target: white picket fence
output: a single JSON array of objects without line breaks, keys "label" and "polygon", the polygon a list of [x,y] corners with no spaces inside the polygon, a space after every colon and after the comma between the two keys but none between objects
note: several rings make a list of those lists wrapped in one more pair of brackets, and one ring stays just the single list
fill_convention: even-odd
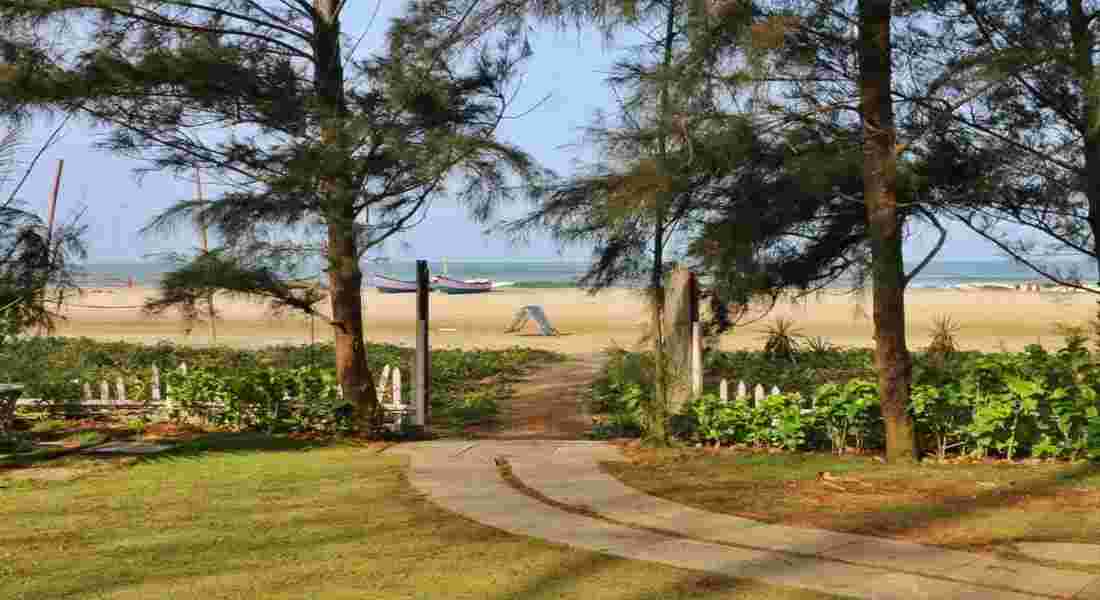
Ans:
[{"label": "white picket fence", "polygon": [[[81,382],[82,396],[79,404],[93,410],[130,409],[142,409],[148,412],[171,414],[175,406],[172,400],[170,390],[163,386],[160,369],[155,364],[151,368],[150,384],[147,398],[129,398],[125,380],[120,375],[115,381]],[[394,418],[388,426],[398,431],[403,425],[423,425],[423,419],[413,402],[404,401],[402,374],[400,368],[385,365],[376,388],[379,401],[386,413]],[[24,399],[17,400],[17,406],[41,406],[41,399]],[[184,373],[189,369],[186,363],[181,363],[178,369]],[[342,389],[337,386],[337,392],[342,395]],[[73,403],[56,403],[71,406]]]},{"label": "white picket fence", "polygon": [[[754,407],[760,407],[765,399],[769,395],[777,395],[781,393],[778,387],[773,385],[769,392],[765,392],[765,386],[758,383],[753,387],[752,396]],[[734,401],[740,403],[746,403],[750,397],[749,393],[749,389],[744,380],[738,382]],[[727,379],[721,378],[719,386],[719,397],[722,402],[727,403],[730,401],[729,396],[729,383]]]},{"label": "white picket fence", "polygon": [[420,414],[420,409],[411,402],[405,401],[403,396],[402,377],[400,368],[388,365],[384,366],[377,384],[377,396],[380,404],[385,412],[393,417],[393,421],[390,427],[394,430],[399,430],[405,425],[424,425],[424,415]]}]

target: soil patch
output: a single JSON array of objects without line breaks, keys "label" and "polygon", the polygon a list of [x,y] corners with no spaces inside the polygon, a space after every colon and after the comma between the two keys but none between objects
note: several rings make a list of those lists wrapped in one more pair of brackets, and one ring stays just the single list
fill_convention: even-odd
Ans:
[{"label": "soil patch", "polygon": [[602,368],[607,356],[602,353],[569,355],[566,360],[537,367],[513,385],[511,397],[501,403],[497,426],[479,426],[467,430],[473,437],[496,439],[581,439],[591,429],[591,419],[586,410],[590,387]]}]

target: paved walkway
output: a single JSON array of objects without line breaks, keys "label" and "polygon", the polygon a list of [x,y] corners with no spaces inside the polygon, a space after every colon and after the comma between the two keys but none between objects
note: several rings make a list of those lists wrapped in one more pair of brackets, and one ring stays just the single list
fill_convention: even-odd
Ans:
[{"label": "paved walkway", "polygon": [[[1052,569],[1028,563],[879,538],[769,524],[696,509],[646,495],[601,472],[597,461],[622,459],[615,447],[594,442],[492,440],[470,442],[444,441],[397,445],[386,452],[410,455],[410,482],[441,507],[505,531],[632,559],[658,562],[678,567],[820,591],[840,596],[878,600],[965,599],[992,599],[1017,600],[1045,598],[1100,600],[1100,575],[1077,571]],[[510,467],[512,483],[502,473],[501,465]]]}]

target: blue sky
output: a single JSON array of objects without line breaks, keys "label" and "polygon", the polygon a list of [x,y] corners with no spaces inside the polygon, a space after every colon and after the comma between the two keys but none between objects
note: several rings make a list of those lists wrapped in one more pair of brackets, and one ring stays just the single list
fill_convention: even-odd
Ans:
[{"label": "blue sky", "polygon": [[[44,214],[58,158],[65,161],[58,209],[60,218],[68,215],[79,206],[88,207],[83,221],[89,225],[90,262],[129,262],[157,252],[184,250],[199,243],[191,231],[180,231],[173,235],[142,236],[138,231],[150,218],[177,200],[194,197],[194,181],[176,179],[167,174],[149,173],[139,184],[131,170],[139,164],[92,148],[97,133],[81,124],[70,125],[63,140],[48,150],[19,196]],[[529,61],[515,110],[520,113],[549,94],[549,99],[523,118],[503,122],[499,135],[529,152],[543,165],[561,174],[570,173],[584,152],[567,146],[579,141],[582,129],[597,109],[610,107],[611,97],[602,80],[618,49],[607,46],[597,32],[539,30],[534,41],[534,57]],[[514,246],[502,235],[482,235],[483,227],[468,220],[465,209],[453,202],[437,202],[424,222],[399,240],[409,247],[391,243],[385,252],[394,258],[468,258],[548,259],[560,256],[558,246],[546,237],[534,237],[528,245]],[[998,258],[986,242],[959,228],[955,227],[940,259],[977,260]],[[351,3],[343,19],[346,29],[355,36],[365,27],[375,6],[373,2]],[[388,21],[404,3],[384,0],[380,12],[360,50],[369,52],[371,39],[379,40]],[[922,235],[909,242],[908,255],[915,260],[934,242],[934,236]],[[570,259],[584,259],[590,255],[585,248],[567,248],[560,255]],[[505,207],[500,214],[508,219],[525,213],[526,206]],[[42,120],[34,130],[36,143],[45,137],[49,123]]]}]

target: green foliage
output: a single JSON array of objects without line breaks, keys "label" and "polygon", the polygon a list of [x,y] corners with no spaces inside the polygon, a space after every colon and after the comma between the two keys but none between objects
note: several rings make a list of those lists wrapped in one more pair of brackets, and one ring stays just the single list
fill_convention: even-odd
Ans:
[{"label": "green foliage", "polygon": [[828,383],[819,387],[814,396],[815,413],[825,427],[834,453],[841,454],[846,452],[849,439],[853,438],[857,451],[863,451],[868,440],[874,434],[874,427],[881,418],[877,385],[873,382],[862,379],[853,379],[844,384]]},{"label": "green foliage", "polygon": [[708,393],[702,395],[691,404],[690,409],[695,417],[698,437],[715,444],[728,443],[744,443],[749,439],[752,420],[751,409],[744,402],[723,403],[717,395]]},{"label": "green foliage", "polygon": [[918,429],[928,434],[932,439],[937,457],[941,460],[945,459],[949,450],[962,446],[967,443],[968,437],[967,425],[971,414],[971,407],[957,383],[946,383],[941,386],[923,384],[914,386],[911,392],[911,407]]},{"label": "green foliage", "polygon": [[[1070,459],[1100,458],[1100,366],[1081,339],[1070,337],[1063,349],[1051,353],[1036,345],[1021,353],[984,353],[956,351],[935,356],[917,354],[910,408],[925,448],[942,460],[954,452],[982,457],[995,456],[1011,459],[1023,457]],[[762,352],[710,352],[707,370],[735,380],[775,382],[784,389],[811,389],[814,402],[812,410],[799,404],[796,393],[769,397],[759,409],[740,402],[722,403],[714,394],[706,393],[689,406],[681,418],[686,427],[680,436],[705,442],[812,449],[830,448],[838,454],[850,447],[861,450],[882,448],[884,435],[876,384],[868,378],[870,357],[867,351],[837,349],[826,352],[802,352],[796,365]]]},{"label": "green foliage", "polygon": [[651,353],[632,353],[616,348],[608,351],[608,360],[603,375],[595,381],[592,387],[591,412],[606,414],[607,419],[595,425],[591,435],[597,438],[636,437],[644,433],[643,405],[653,399],[654,364]]},{"label": "green foliage", "polygon": [[0,432],[0,454],[17,454],[29,452],[34,449],[34,443],[27,435],[21,432],[14,431]]},{"label": "green foliage", "polygon": [[[142,403],[151,399],[152,365],[160,366],[163,387],[171,386],[179,416],[194,416],[214,425],[243,429],[340,431],[347,423],[346,407],[335,397],[334,350],[330,343],[307,346],[275,346],[254,350],[214,347],[178,346],[166,343],[148,346],[121,342],[101,342],[84,338],[35,337],[15,340],[0,348],[0,376],[26,385],[24,397],[39,397],[56,404],[80,400],[82,382],[90,382],[96,395],[101,379],[110,382],[113,397],[117,379],[122,376],[130,403]],[[516,376],[533,362],[561,359],[559,354],[517,347],[500,350],[434,350],[431,355],[432,426],[442,430],[459,429],[468,424],[492,421],[497,413],[499,400],[509,393],[508,378]],[[407,375],[413,372],[413,349],[386,344],[367,344],[368,362],[376,376],[384,365],[398,366]],[[415,393],[412,376],[405,377],[408,399]],[[177,368],[185,362],[189,368],[186,377]]]},{"label": "green foliage", "polygon": [[256,367],[248,369],[226,369],[194,368],[187,371],[174,370],[169,372],[167,381],[177,417],[197,417],[210,424],[242,430],[287,431],[321,431],[330,433],[345,430],[349,426],[350,406],[338,397],[335,373],[331,370],[312,367],[285,369],[267,367]]},{"label": "green foliage", "polygon": [[777,318],[774,323],[766,328],[766,337],[764,347],[764,354],[771,358],[794,362],[800,348],[798,331],[791,320],[783,318]]},{"label": "green foliage", "polygon": [[703,394],[689,405],[688,410],[693,414],[698,425],[696,432],[698,438],[716,444],[745,444],[757,447],[777,447],[792,450],[807,448],[816,420],[813,410],[804,407],[802,397],[797,394],[776,394],[767,396],[758,408],[743,402],[722,402],[715,394]]},{"label": "green foliage", "polygon": [[959,350],[955,336],[961,327],[948,316],[941,316],[933,318],[932,337],[926,352],[926,356],[930,362],[940,366]]},{"label": "green foliage", "polygon": [[843,382],[853,378],[874,378],[871,350],[862,348],[844,348],[834,347],[827,351],[819,352],[800,352],[795,363],[784,360],[776,360],[761,352],[745,351],[720,352],[712,351],[706,354],[704,368],[708,375],[727,378],[732,383],[742,380],[767,383],[788,391],[796,391],[806,398],[813,397],[816,387],[823,382]]}]

